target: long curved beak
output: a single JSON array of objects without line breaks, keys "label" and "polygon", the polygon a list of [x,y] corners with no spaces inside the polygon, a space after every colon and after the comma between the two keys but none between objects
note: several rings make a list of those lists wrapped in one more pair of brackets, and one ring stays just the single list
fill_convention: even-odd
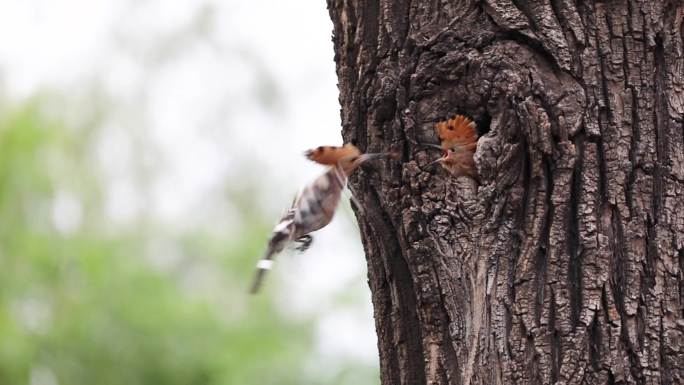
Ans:
[{"label": "long curved beak", "polygon": [[363,154],[359,157],[357,161],[359,164],[363,163],[367,161],[375,160],[385,158],[390,158],[397,159],[399,156],[399,154],[393,151],[389,151],[391,152],[375,153],[369,153]]},{"label": "long curved beak", "polygon": [[428,143],[418,143],[419,145],[435,149],[442,151],[444,150],[442,146],[436,144]]},{"label": "long curved beak", "polygon": [[363,154],[359,156],[351,163],[344,167],[345,173],[348,175],[365,162],[385,158],[389,157],[393,159],[399,159],[400,155],[397,151],[389,151],[391,152],[375,153],[369,153]]},{"label": "long curved beak", "polygon": [[407,138],[409,142],[413,143],[415,145],[427,147],[435,149],[443,150],[442,146],[437,144],[429,143],[419,142],[413,139],[409,138]]},{"label": "long curved beak", "polygon": [[357,162],[359,163],[363,163],[369,161],[380,159],[387,157],[389,155],[386,153],[366,153],[368,154],[363,154],[358,158]]},{"label": "long curved beak", "polygon": [[425,167],[430,167],[436,164],[442,162],[440,161],[444,160],[444,157],[441,157],[436,160],[427,164]]}]

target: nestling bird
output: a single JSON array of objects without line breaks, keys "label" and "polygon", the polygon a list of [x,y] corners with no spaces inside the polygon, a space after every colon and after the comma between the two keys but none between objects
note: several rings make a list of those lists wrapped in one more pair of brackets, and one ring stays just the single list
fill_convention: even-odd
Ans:
[{"label": "nestling bird", "polygon": [[441,145],[428,145],[441,149],[443,153],[443,156],[430,164],[439,163],[454,176],[459,176],[466,175],[477,179],[477,173],[473,158],[477,145],[478,136],[476,124],[470,119],[462,115],[457,115],[452,119],[437,123],[435,127],[437,133],[441,141]]},{"label": "nestling bird", "polygon": [[392,156],[392,153],[375,153],[363,154],[354,145],[348,144],[342,147],[322,146],[305,152],[307,158],[317,163],[331,167],[327,171],[301,190],[294,200],[291,206],[275,227],[269,240],[267,249],[263,257],[257,264],[257,271],[250,293],[256,293],[259,289],[267,270],[271,269],[274,256],[284,250],[287,245],[294,241],[301,243],[298,249],[303,251],[310,246],[312,239],[310,233],[327,225],[332,219],[348,177],[355,169],[365,162],[387,156]]}]

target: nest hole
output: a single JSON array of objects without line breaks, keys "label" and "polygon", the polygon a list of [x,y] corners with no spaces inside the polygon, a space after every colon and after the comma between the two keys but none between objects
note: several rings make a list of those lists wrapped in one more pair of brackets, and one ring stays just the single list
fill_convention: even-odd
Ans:
[{"label": "nest hole", "polygon": [[485,113],[485,114],[474,119],[477,125],[478,137],[481,137],[487,134],[490,130],[491,120],[492,120],[490,115]]}]

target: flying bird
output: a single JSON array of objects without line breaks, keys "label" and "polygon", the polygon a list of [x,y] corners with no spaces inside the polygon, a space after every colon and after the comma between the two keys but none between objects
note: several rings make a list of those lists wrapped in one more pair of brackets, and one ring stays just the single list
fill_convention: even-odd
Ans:
[{"label": "flying bird", "polygon": [[281,252],[292,242],[299,242],[298,250],[303,251],[309,247],[312,241],[311,233],[324,227],[331,221],[348,178],[354,170],[367,161],[393,155],[393,153],[376,153],[362,154],[358,148],[350,143],[341,147],[329,146],[321,146],[305,152],[305,156],[310,160],[329,167],[327,171],[302,189],[298,194],[290,207],[274,228],[264,255],[257,263],[257,271],[250,292],[255,294],[260,288],[266,272],[272,268],[274,257]]}]

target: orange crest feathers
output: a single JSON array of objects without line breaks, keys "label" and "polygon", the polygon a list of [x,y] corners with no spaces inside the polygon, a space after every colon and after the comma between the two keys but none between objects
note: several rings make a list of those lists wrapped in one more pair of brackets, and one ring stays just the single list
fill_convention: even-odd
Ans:
[{"label": "orange crest feathers", "polygon": [[475,122],[463,115],[457,115],[452,119],[442,122],[436,123],[436,130],[441,142],[443,148],[460,147],[465,147],[474,150],[478,139]]},{"label": "orange crest feathers", "polygon": [[337,146],[320,146],[314,149],[309,150],[305,152],[305,156],[310,160],[323,165],[329,165],[333,166],[338,164],[342,160],[346,158],[358,157],[362,154],[357,147],[351,144],[347,144],[341,147]]}]

